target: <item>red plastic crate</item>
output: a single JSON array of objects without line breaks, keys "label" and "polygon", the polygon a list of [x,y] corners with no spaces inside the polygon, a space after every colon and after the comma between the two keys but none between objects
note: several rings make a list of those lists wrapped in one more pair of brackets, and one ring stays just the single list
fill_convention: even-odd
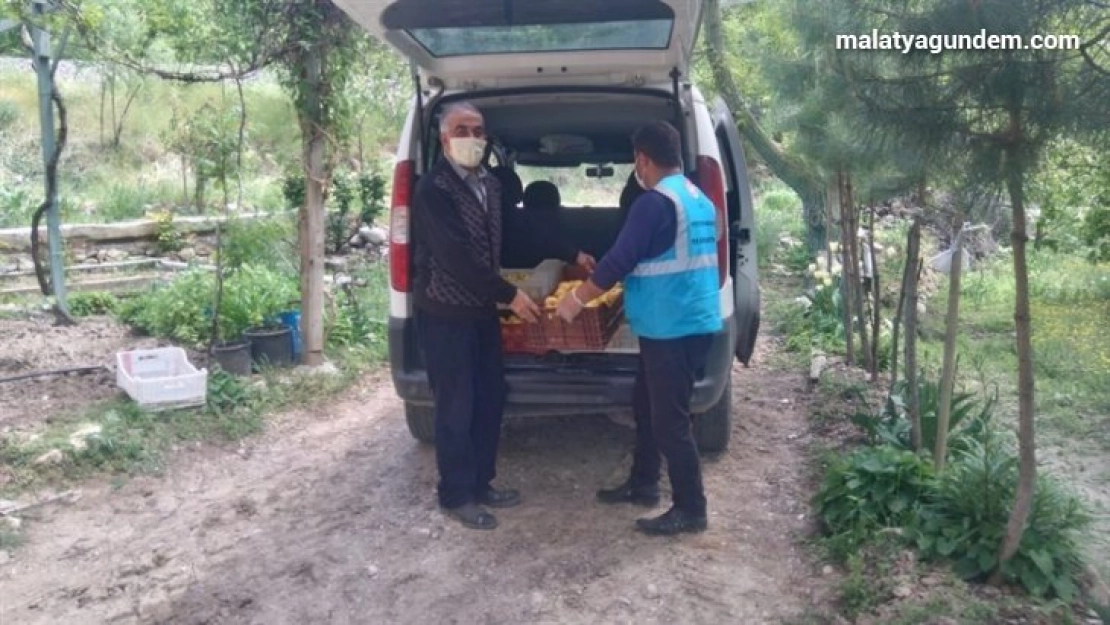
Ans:
[{"label": "red plastic crate", "polygon": [[529,347],[535,351],[542,352],[552,350],[603,350],[619,328],[623,313],[623,297],[611,306],[601,306],[585,309],[571,322],[566,322],[553,311],[545,310],[539,323],[528,325],[536,328],[526,333]]}]

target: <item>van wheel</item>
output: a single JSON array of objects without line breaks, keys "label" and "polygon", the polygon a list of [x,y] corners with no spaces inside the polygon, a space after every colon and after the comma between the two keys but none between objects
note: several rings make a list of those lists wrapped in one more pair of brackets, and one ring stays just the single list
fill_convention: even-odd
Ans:
[{"label": "van wheel", "polygon": [[731,430],[731,407],[732,403],[731,380],[729,378],[719,401],[705,412],[693,416],[693,433],[700,452],[705,453],[723,452],[728,447]]},{"label": "van wheel", "polygon": [[405,416],[408,428],[412,436],[421,442],[430,444],[434,442],[434,408],[430,406],[417,405],[409,402],[404,402],[404,408]]}]

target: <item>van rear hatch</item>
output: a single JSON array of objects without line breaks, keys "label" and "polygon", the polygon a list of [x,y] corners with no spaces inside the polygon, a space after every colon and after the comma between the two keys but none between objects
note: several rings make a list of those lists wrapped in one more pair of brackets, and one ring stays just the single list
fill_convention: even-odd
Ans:
[{"label": "van rear hatch", "polygon": [[415,63],[425,80],[435,77],[451,90],[549,84],[570,80],[578,84],[638,84],[667,82],[673,69],[685,74],[689,65],[701,17],[703,0],[334,0],[356,23]]}]

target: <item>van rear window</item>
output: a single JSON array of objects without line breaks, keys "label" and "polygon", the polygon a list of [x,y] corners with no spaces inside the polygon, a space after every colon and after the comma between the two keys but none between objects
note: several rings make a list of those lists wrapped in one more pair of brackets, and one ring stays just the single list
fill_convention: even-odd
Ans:
[{"label": "van rear window", "polygon": [[583,23],[458,27],[418,28],[407,30],[408,34],[436,57],[489,54],[607,50],[666,49],[670,43],[673,19],[652,19]]}]

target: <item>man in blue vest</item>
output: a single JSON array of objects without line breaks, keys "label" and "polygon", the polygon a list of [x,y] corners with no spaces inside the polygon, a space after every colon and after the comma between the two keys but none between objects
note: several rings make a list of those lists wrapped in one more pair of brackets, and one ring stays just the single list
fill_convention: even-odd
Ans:
[{"label": "man in blue vest", "polygon": [[671,125],[661,121],[641,126],[632,137],[635,160],[635,175],[644,191],[635,201],[613,248],[602,258],[591,278],[563,298],[557,314],[571,322],[586,304],[624,279],[625,314],[634,333],[639,337],[640,365],[636,378],[633,404],[636,423],[636,444],[630,478],[619,487],[598,491],[598,498],[604,503],[626,503],[653,506],[659,502],[660,454],[667,459],[674,505],[660,517],[637,520],[637,528],[646,533],[664,535],[701,531],[707,528],[706,502],[697,447],[693,435],[689,406],[696,375],[705,365],[713,334],[721,330],[716,242],[719,231],[716,209],[710,200],[683,175],[679,134]]}]

